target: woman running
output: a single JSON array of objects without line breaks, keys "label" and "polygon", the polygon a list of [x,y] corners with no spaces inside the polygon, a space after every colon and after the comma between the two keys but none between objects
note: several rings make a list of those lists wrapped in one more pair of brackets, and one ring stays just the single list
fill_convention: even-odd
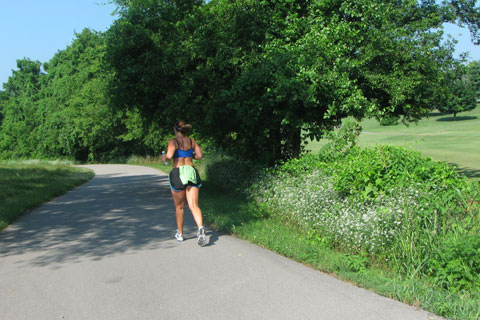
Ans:
[{"label": "woman running", "polygon": [[184,241],[183,234],[185,199],[187,200],[188,204],[198,228],[197,237],[197,243],[201,246],[206,245],[205,229],[203,225],[203,216],[198,204],[199,192],[202,182],[197,170],[194,168],[193,159],[200,160],[202,157],[202,151],[199,145],[191,138],[187,136],[191,132],[192,126],[184,121],[178,121],[174,127],[175,138],[171,139],[168,143],[168,148],[166,154],[162,156],[162,161],[173,159],[172,164],[173,168],[169,175],[170,187],[176,210],[177,231],[175,237],[180,242]]}]

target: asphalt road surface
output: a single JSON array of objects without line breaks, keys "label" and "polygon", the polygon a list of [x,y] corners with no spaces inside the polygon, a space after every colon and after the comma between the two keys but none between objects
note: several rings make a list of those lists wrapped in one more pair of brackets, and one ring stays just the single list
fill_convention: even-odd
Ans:
[{"label": "asphalt road surface", "polygon": [[0,320],[29,320],[84,319],[88,320],[147,319],[316,319],[377,319],[382,320],[439,319],[431,314],[383,297],[341,281],[244,241],[207,229],[208,245],[199,248],[195,238],[196,228],[190,213],[186,211],[185,241],[181,244],[174,239],[175,227],[174,208],[166,175],[152,168],[122,165],[89,165],[96,173],[96,177],[89,182],[31,212],[0,233]]}]

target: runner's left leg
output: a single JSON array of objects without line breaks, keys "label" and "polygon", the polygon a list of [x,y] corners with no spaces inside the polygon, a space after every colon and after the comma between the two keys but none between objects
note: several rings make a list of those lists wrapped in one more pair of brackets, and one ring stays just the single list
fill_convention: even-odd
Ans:
[{"label": "runner's left leg", "polygon": [[176,220],[178,233],[183,234],[184,216],[185,201],[185,197],[186,193],[185,190],[181,191],[177,191],[171,190],[172,196],[174,201],[175,207]]}]

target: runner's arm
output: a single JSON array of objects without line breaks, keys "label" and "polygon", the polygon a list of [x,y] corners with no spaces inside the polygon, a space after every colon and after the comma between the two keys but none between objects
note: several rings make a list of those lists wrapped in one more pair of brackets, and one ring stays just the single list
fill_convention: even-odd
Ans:
[{"label": "runner's arm", "polygon": [[168,144],[168,148],[166,154],[166,159],[168,160],[172,159],[176,149],[176,147],[173,139],[171,139]]},{"label": "runner's arm", "polygon": [[200,147],[196,142],[196,141],[192,139],[193,143],[194,153],[193,159],[198,160],[202,159],[203,155],[202,151]]}]

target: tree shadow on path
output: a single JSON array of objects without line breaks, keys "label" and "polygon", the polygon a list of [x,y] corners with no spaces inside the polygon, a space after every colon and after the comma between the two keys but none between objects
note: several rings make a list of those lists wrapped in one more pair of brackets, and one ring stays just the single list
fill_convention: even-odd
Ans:
[{"label": "tree shadow on path", "polygon": [[[169,249],[177,243],[172,241],[176,228],[174,207],[168,185],[168,177],[163,175],[145,175],[119,176],[115,174],[105,174],[97,176],[89,182],[31,212],[0,233],[0,259],[13,256],[19,266],[27,265],[60,267],[65,262],[79,262],[86,259],[97,260],[110,256],[137,250]],[[185,220],[185,233],[195,233],[196,228],[190,213],[186,209]]]}]

